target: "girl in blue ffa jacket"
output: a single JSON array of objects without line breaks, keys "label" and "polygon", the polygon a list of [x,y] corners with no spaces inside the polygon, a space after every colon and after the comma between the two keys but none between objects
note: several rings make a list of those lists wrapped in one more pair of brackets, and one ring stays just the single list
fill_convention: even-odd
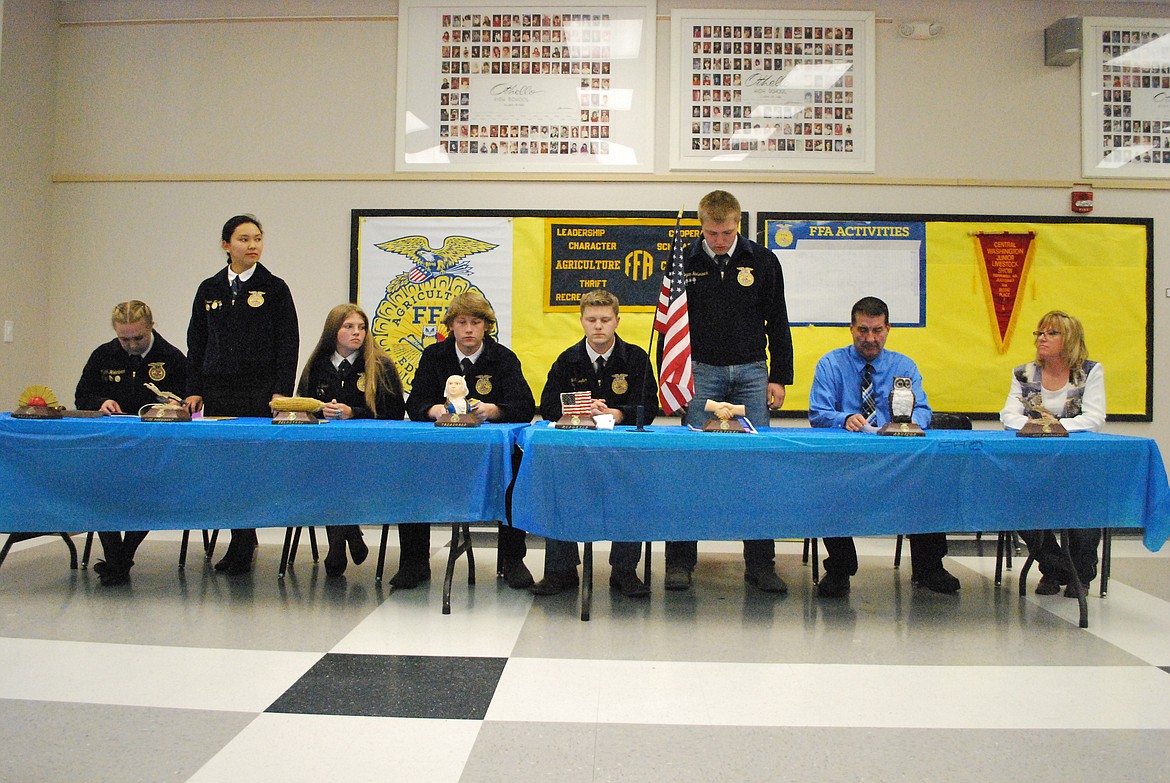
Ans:
[{"label": "girl in blue ffa jacket", "polygon": [[[189,367],[186,404],[192,413],[201,409],[206,416],[271,417],[269,402],[276,396],[292,396],[299,352],[298,321],[291,293],[286,283],[258,262],[263,250],[263,230],[258,220],[252,215],[235,215],[223,225],[220,243],[227,256],[227,266],[200,284],[194,299],[187,338]],[[215,569],[232,575],[250,572],[257,541],[255,529],[235,529],[225,557],[216,564]]]},{"label": "girl in blue ffa jacket", "polygon": [[[335,306],[327,316],[320,339],[302,372],[297,391],[298,396],[311,397],[327,403],[317,415],[332,421],[367,418],[403,420],[406,412],[402,383],[392,359],[368,338],[369,320],[364,311],[355,304],[346,303]],[[327,576],[341,576],[347,567],[346,544],[355,565],[360,565],[368,556],[368,548],[363,541],[360,525],[327,525],[329,550],[324,562]]]}]

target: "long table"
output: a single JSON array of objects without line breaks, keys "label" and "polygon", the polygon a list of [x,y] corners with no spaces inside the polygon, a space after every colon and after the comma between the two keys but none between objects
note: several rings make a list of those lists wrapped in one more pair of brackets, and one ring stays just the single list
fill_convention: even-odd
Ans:
[{"label": "long table", "polygon": [[[446,428],[427,423],[362,420],[334,421],[311,425],[273,425],[269,419],[248,418],[182,423],[144,423],[133,417],[69,418],[31,421],[0,413],[0,531],[23,536],[64,531],[211,529],[346,524],[383,524],[383,542],[387,525],[413,522],[442,523],[462,524],[505,519],[505,492],[513,476],[512,455],[516,434],[527,425],[489,424],[474,428]],[[453,542],[445,589],[445,611],[454,557],[466,551]]]},{"label": "long table", "polygon": [[133,417],[71,418],[48,421],[20,419],[0,413],[0,532],[29,532],[182,529],[505,520],[505,491],[512,477],[511,453],[516,435],[525,425],[489,425],[455,430],[425,423],[354,420],[307,425],[274,425],[267,419],[246,418],[184,423],[144,423]]},{"label": "long table", "polygon": [[1145,547],[1156,552],[1170,536],[1170,486],[1159,450],[1154,440],[1095,433],[1073,433],[1069,438],[1018,438],[1012,432],[936,430],[923,437],[887,437],[825,429],[769,428],[754,436],[696,432],[683,427],[655,426],[645,433],[622,427],[610,431],[556,430],[542,424],[521,431],[517,443],[524,454],[514,490],[513,524],[546,537],[572,541],[723,540],[1048,528],[1095,527],[1142,527]]}]

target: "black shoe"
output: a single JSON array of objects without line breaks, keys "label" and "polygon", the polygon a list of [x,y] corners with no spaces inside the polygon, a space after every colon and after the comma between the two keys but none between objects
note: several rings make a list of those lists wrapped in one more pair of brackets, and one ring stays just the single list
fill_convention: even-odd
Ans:
[{"label": "black shoe", "polygon": [[515,589],[526,589],[533,586],[535,581],[531,573],[522,560],[505,560],[502,569],[502,576],[510,588]]},{"label": "black shoe", "polygon": [[429,566],[420,567],[407,564],[400,564],[399,571],[391,578],[389,583],[393,587],[401,589],[414,589],[422,583],[428,581],[431,576]]},{"label": "black shoe", "polygon": [[99,577],[104,576],[110,569],[110,565],[106,561],[100,560],[93,564],[93,571],[99,575]]},{"label": "black shoe", "polygon": [[1061,586],[1057,578],[1046,575],[1042,575],[1035,589],[1036,595],[1054,595],[1060,592]]},{"label": "black shoe", "polygon": [[919,575],[916,581],[917,585],[938,593],[947,594],[952,594],[960,590],[960,582],[944,568],[940,566]]},{"label": "black shoe", "polygon": [[[1074,584],[1070,582],[1065,588],[1063,595],[1066,598],[1079,598],[1079,594],[1076,590]],[[1089,584],[1085,582],[1082,583],[1082,588],[1085,592],[1086,596],[1088,596]]]},{"label": "black shoe", "polygon": [[758,589],[764,592],[780,594],[786,594],[788,590],[786,583],[776,574],[774,570],[768,569],[769,570],[747,571],[744,572],[744,581],[754,586]]},{"label": "black shoe", "polygon": [[129,573],[129,567],[116,566],[111,563],[100,563],[103,567],[100,571],[95,563],[95,571],[99,571],[99,583],[103,586],[109,587],[127,584],[130,582]]},{"label": "black shoe", "polygon": [[540,582],[528,586],[528,590],[535,595],[555,595],[567,589],[576,589],[579,585],[579,579],[576,569],[569,571],[558,571],[548,572]]},{"label": "black shoe", "polygon": [[846,596],[850,591],[850,575],[840,572],[826,571],[817,585],[817,596],[823,598],[841,598]]},{"label": "black shoe", "polygon": [[624,597],[641,597],[650,596],[651,588],[639,578],[634,569],[613,569],[610,574],[609,583],[610,588],[619,590]]},{"label": "black shoe", "polygon": [[677,567],[672,568],[668,568],[665,575],[664,584],[665,589],[671,591],[680,591],[687,590],[691,587],[692,581],[692,573],[691,569]]},{"label": "black shoe", "polygon": [[355,565],[360,565],[367,559],[369,552],[368,546],[365,543],[359,527],[351,534],[347,538],[351,558]]},{"label": "black shoe", "polygon": [[344,542],[339,542],[336,546],[331,545],[329,552],[324,561],[326,575],[330,577],[337,577],[343,575],[347,567],[348,563],[345,552],[345,546]]}]

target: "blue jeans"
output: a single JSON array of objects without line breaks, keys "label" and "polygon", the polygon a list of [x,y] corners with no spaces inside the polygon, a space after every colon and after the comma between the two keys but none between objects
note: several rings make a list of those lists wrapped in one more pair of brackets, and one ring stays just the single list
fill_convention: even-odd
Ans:
[{"label": "blue jeans", "polygon": [[[701,428],[713,415],[704,409],[708,400],[745,405],[747,419],[757,428],[769,426],[769,414],[767,406],[767,392],[768,374],[766,360],[741,365],[719,366],[692,362],[695,394],[688,407],[685,424]],[[773,539],[743,541],[746,570],[753,571],[773,570],[775,547]],[[697,561],[697,541],[666,542],[666,566],[693,570]]]},{"label": "blue jeans", "polygon": [[708,400],[745,405],[747,419],[757,428],[769,426],[769,414],[767,406],[767,392],[768,374],[766,360],[748,364],[720,366],[692,362],[695,393],[694,397],[688,406],[686,424],[701,428],[713,415],[704,409]]}]

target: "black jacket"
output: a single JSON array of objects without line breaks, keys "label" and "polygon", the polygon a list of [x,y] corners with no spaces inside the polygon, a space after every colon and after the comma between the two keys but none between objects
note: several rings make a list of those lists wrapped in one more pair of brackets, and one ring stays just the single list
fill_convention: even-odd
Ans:
[{"label": "black jacket", "polygon": [[259,387],[271,394],[293,395],[296,383],[296,370],[299,357],[299,327],[291,292],[285,283],[259,263],[233,305],[226,264],[217,274],[201,282],[194,299],[187,338],[189,364],[188,395],[204,395],[204,378],[234,379],[254,389]]},{"label": "black jacket", "polygon": [[148,354],[137,361],[124,350],[116,338],[91,352],[75,391],[75,407],[80,410],[98,410],[107,399],[114,399],[125,413],[137,413],[142,406],[158,402],[156,395],[144,386],[148,381],[160,389],[182,397],[186,395],[188,362],[184,354],[154,331],[153,336],[154,341]]},{"label": "black jacket", "polygon": [[590,391],[595,399],[604,399],[608,407],[619,409],[623,417],[623,424],[634,425],[636,421],[636,409],[639,404],[644,405],[644,423],[650,423],[658,413],[657,384],[647,355],[640,347],[627,343],[615,334],[615,346],[599,379],[589,358],[584,339],[562,352],[551,367],[541,395],[540,414],[545,420],[556,421],[562,415],[560,393],[574,391]]},{"label": "black jacket", "polygon": [[701,239],[689,247],[684,262],[692,361],[719,366],[744,364],[767,359],[766,348],[771,357],[767,381],[787,385],[793,382],[793,349],[787,314],[782,268],[772,252],[740,235],[726,272],[721,278],[717,264],[704,250]]},{"label": "black jacket", "polygon": [[490,337],[485,337],[483,352],[469,373],[463,373],[456,356],[455,341],[453,337],[429,346],[422,353],[412,384],[407,409],[411,419],[417,421],[429,421],[428,411],[433,405],[445,402],[445,390],[447,378],[452,375],[463,375],[472,398],[497,405],[501,410],[501,423],[528,423],[534,418],[535,402],[530,388],[524,377],[519,359],[513,352]]}]

